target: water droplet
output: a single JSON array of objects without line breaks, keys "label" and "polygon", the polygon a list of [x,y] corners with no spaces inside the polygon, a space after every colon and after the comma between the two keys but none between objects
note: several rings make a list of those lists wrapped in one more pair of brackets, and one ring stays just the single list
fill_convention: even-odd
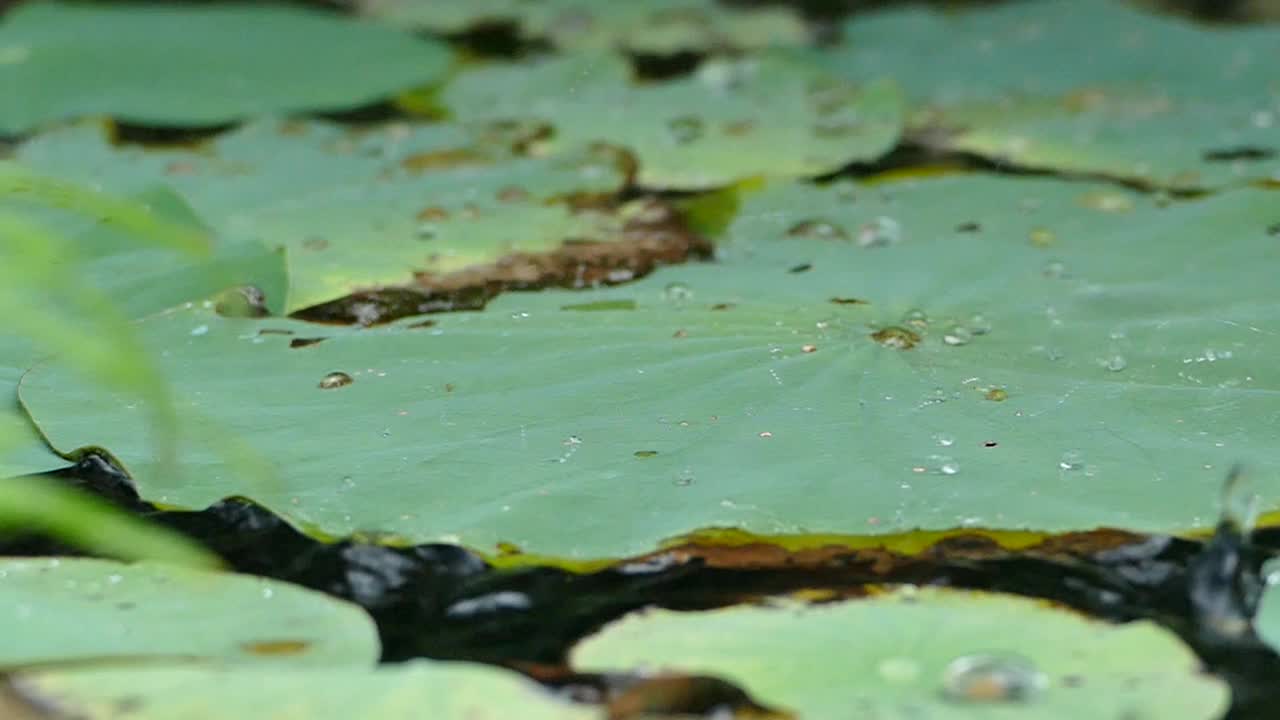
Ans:
[{"label": "water droplet", "polygon": [[662,293],[665,300],[676,302],[684,302],[690,300],[694,294],[691,288],[683,283],[674,282],[667,285]]},{"label": "water droplet", "polygon": [[806,344],[801,347],[802,353],[813,353],[818,349],[816,345],[810,344]]},{"label": "water droplet", "polygon": [[911,309],[906,312],[902,319],[903,324],[908,325],[919,330],[927,330],[929,323],[928,315],[922,309]]},{"label": "water droplet", "polygon": [[1002,402],[1008,398],[1008,393],[1005,389],[997,387],[992,387],[986,391],[984,396],[986,400],[997,402]]},{"label": "water droplet", "polygon": [[1043,267],[1042,272],[1045,277],[1056,279],[1060,279],[1067,276],[1067,270],[1066,266],[1063,262],[1056,260],[1049,260]]},{"label": "water droplet", "polygon": [[1134,205],[1131,197],[1115,192],[1091,192],[1080,197],[1079,202],[1082,206],[1103,212],[1115,213],[1126,212],[1132,209]]},{"label": "water droplet", "polygon": [[265,599],[270,599],[274,597],[274,590],[269,587],[264,587],[261,591],[261,596]]},{"label": "water droplet", "polygon": [[1051,231],[1045,228],[1033,228],[1028,235],[1028,239],[1033,246],[1041,248],[1046,248],[1055,244],[1056,240],[1056,235]]},{"label": "water droplet", "polygon": [[1084,465],[1081,452],[1075,450],[1071,450],[1064,453],[1059,461],[1058,466],[1061,470],[1068,471],[1074,471],[1082,469]]},{"label": "water droplet", "polygon": [[899,242],[902,237],[902,230],[900,225],[895,219],[885,216],[880,216],[871,222],[864,225],[859,229],[856,241],[859,246],[865,248],[882,247]]},{"label": "water droplet", "polygon": [[767,439],[773,437],[773,433],[769,431],[762,431],[758,433],[758,437]]},{"label": "water droplet", "polygon": [[353,382],[353,378],[345,372],[336,371],[328,374],[319,382],[320,389],[333,389],[349,385]]},{"label": "water droplet", "polygon": [[943,342],[948,345],[953,346],[959,346],[968,344],[972,339],[972,333],[967,328],[958,325],[950,328],[943,336]]},{"label": "water droplet", "polygon": [[954,461],[947,461],[939,465],[939,473],[946,475],[954,475],[959,473],[959,465]]},{"label": "water droplet", "polygon": [[703,134],[703,123],[700,118],[690,115],[684,115],[669,120],[667,124],[668,130],[676,144],[687,144],[698,140]]},{"label": "water droplet", "polygon": [[948,434],[942,433],[936,433],[933,437],[937,444],[944,447],[948,447],[953,445],[955,441],[954,437]]},{"label": "water droplet", "polygon": [[356,483],[351,476],[344,476],[341,481],[343,488],[347,489],[356,488]]},{"label": "water droplet", "polygon": [[1100,361],[1103,367],[1112,372],[1118,372],[1124,370],[1127,366],[1127,359],[1122,355],[1116,353],[1105,358]]},{"label": "water droplet", "polygon": [[988,334],[991,331],[992,327],[988,319],[982,314],[978,313],[973,315],[968,322],[968,329],[975,336]]},{"label": "water droplet", "polygon": [[1036,668],[1029,659],[1012,653],[963,655],[952,660],[944,670],[942,682],[944,696],[953,701],[986,703],[991,702],[1027,702],[1048,686],[1047,677]]},{"label": "water droplet", "polygon": [[423,222],[418,225],[415,230],[416,236],[421,240],[431,240],[437,237],[439,231],[439,227],[436,223]]},{"label": "water droplet", "polygon": [[797,223],[787,230],[787,235],[793,237],[804,237],[820,239],[848,239],[848,233],[840,226],[824,220],[816,219],[811,219]]},{"label": "water droplet", "polygon": [[896,326],[890,326],[871,333],[871,338],[883,346],[903,350],[910,349],[916,346],[921,340],[920,335],[908,329]]},{"label": "water droplet", "polygon": [[209,331],[209,325],[201,325],[194,328],[190,331],[190,335],[195,336],[201,336],[207,334]]},{"label": "water droplet", "polygon": [[878,663],[877,668],[879,675],[887,681],[897,683],[908,683],[914,681],[920,673],[920,666],[915,660],[903,657],[893,657],[885,659]]},{"label": "water droplet", "polygon": [[688,486],[694,484],[695,478],[692,469],[686,468],[680,472],[674,481],[674,484],[681,486]]}]

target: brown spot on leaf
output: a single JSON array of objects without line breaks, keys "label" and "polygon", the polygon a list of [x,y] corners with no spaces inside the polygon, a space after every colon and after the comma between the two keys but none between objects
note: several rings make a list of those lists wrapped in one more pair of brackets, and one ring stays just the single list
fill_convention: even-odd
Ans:
[{"label": "brown spot on leaf", "polygon": [[841,305],[865,305],[870,303],[863,299],[848,297],[833,297],[829,299],[830,303]]},{"label": "brown spot on leaf", "polygon": [[[295,316],[310,321],[373,325],[416,314],[482,309],[489,300],[502,292],[559,288],[576,289],[618,284],[642,277],[662,266],[711,257],[711,243],[688,228],[682,215],[663,199],[650,198],[619,208],[609,208],[609,214],[601,215],[608,236],[585,238],[564,238],[560,247],[545,253],[513,253],[495,261],[447,274],[419,271],[412,284],[360,291],[343,298],[299,311]],[[581,212],[603,212],[595,208]]]},{"label": "brown spot on leaf", "polygon": [[273,640],[243,643],[239,646],[244,651],[251,654],[262,656],[288,656],[300,654],[308,650],[312,642],[305,640]]},{"label": "brown spot on leaf", "polygon": [[486,161],[485,157],[473,148],[465,147],[422,152],[409,155],[403,158],[400,164],[407,171],[417,173],[463,166],[480,164]]},{"label": "brown spot on leaf", "polygon": [[416,218],[421,221],[441,221],[449,218],[449,212],[444,208],[437,206],[430,206],[421,210],[416,214]]},{"label": "brown spot on leaf", "polygon": [[921,336],[914,331],[897,326],[890,326],[881,329],[871,334],[872,339],[884,346],[896,349],[905,350],[913,348],[921,341]]}]

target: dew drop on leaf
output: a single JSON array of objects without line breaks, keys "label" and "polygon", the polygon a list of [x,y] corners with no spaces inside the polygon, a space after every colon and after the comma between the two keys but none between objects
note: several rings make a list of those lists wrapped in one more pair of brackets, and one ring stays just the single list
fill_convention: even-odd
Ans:
[{"label": "dew drop on leaf", "polygon": [[917,329],[922,330],[927,329],[929,322],[927,314],[922,309],[911,309],[905,313],[902,319],[903,324],[908,325]]},{"label": "dew drop on leaf", "polygon": [[328,374],[319,382],[320,389],[334,389],[349,385],[353,382],[353,378],[345,372],[336,371]]},{"label": "dew drop on leaf", "polygon": [[1066,266],[1063,262],[1056,260],[1052,260],[1045,263],[1042,270],[1043,275],[1048,278],[1057,279],[1064,278],[1067,274],[1067,270]]},{"label": "dew drop on leaf", "polygon": [[968,322],[968,330],[974,335],[985,335],[991,332],[992,327],[989,321],[984,315],[979,313],[972,316]]},{"label": "dew drop on leaf", "polygon": [[943,336],[943,341],[946,345],[953,346],[959,346],[968,344],[972,339],[972,334],[970,330],[962,326],[957,325],[949,329]]},{"label": "dew drop on leaf", "polygon": [[1081,470],[1084,466],[1081,453],[1076,450],[1071,450],[1064,453],[1059,461],[1058,466],[1061,470],[1068,471]]},{"label": "dew drop on leaf", "polygon": [[953,701],[980,703],[1030,701],[1049,685],[1046,676],[1035,667],[1030,660],[1016,654],[974,654],[960,656],[951,661],[944,670],[942,681],[943,696]]},{"label": "dew drop on leaf", "polygon": [[895,219],[885,216],[880,216],[860,228],[856,239],[858,245],[865,248],[882,247],[899,242],[903,235],[900,223]]},{"label": "dew drop on leaf", "polygon": [[1127,366],[1127,359],[1122,355],[1118,354],[1114,354],[1103,359],[1102,364],[1108,371],[1117,372],[1124,370]]},{"label": "dew drop on leaf", "polygon": [[688,144],[697,140],[703,135],[703,123],[701,119],[694,116],[686,115],[673,118],[667,122],[668,131],[676,144]]},{"label": "dew drop on leaf", "polygon": [[954,444],[954,437],[945,433],[938,433],[933,436],[939,446],[948,447]]},{"label": "dew drop on leaf", "polygon": [[691,299],[694,294],[691,288],[683,283],[674,282],[667,285],[662,293],[665,300],[676,302],[683,302]]},{"label": "dew drop on leaf", "polygon": [[824,220],[812,219],[799,222],[788,229],[786,235],[793,237],[804,237],[820,239],[848,239],[848,233],[840,226]]}]

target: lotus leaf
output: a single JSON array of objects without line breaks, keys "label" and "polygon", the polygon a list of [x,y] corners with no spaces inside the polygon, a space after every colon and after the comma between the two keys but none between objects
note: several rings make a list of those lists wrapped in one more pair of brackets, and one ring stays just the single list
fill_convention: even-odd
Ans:
[{"label": "lotus leaf", "polygon": [[753,176],[800,176],[826,174],[854,161],[874,160],[891,148],[899,137],[902,109],[896,85],[879,81],[853,86],[807,62],[768,53],[744,59],[707,61],[691,77],[643,85],[632,84],[628,65],[619,55],[597,52],[564,55],[533,64],[484,66],[461,74],[444,90],[442,100],[461,122],[545,124],[553,130],[553,150],[601,142],[629,149],[639,162],[637,180],[642,186],[701,190]]},{"label": "lotus leaf", "polygon": [[[196,508],[234,493],[251,496],[299,523],[335,534],[377,529],[417,540],[457,540],[480,549],[505,540],[541,553],[594,557],[643,553],[665,538],[707,526],[732,526],[760,533],[895,531],[976,525],[1056,531],[1108,526],[1168,533],[1211,524],[1221,475],[1237,459],[1253,461],[1265,508],[1276,507],[1280,468],[1273,441],[1280,428],[1277,303],[1271,271],[1279,249],[1264,232],[1276,209],[1273,191],[1245,190],[1172,205],[1108,186],[1042,179],[957,176],[893,185],[780,185],[747,197],[714,263],[669,268],[633,284],[590,291],[508,294],[486,310],[357,331],[282,320],[220,318],[198,308],[150,318],[139,325],[181,395],[186,477],[180,484],[160,476],[127,399],[86,385],[53,364],[27,374],[19,393],[37,425],[64,452],[90,443],[111,449],[151,500]],[[277,483],[249,484],[226,466],[202,428],[212,420],[231,428],[274,460]]]},{"label": "lotus leaf", "polygon": [[380,649],[374,623],[360,608],[287,583],[240,575],[188,569],[156,563],[127,564],[86,558],[0,558],[0,604],[9,615],[4,646],[0,650],[0,665],[9,670],[26,666],[55,666],[61,664],[158,662],[343,667],[373,666]]},{"label": "lotus leaf", "polygon": [[404,27],[456,34],[494,23],[513,23],[526,39],[547,39],[560,48],[620,48],[639,53],[660,54],[731,48],[748,49],[805,43],[808,33],[800,19],[784,8],[738,9],[709,0],[648,0],[644,2],[586,4],[578,0],[482,0],[465,3],[426,3],[413,0],[359,0],[360,12]]},{"label": "lotus leaf", "polygon": [[451,63],[451,54],[442,44],[374,23],[349,22],[323,12],[267,3],[224,3],[200,6],[142,6],[122,3],[81,3],[46,0],[23,4],[6,14],[0,31],[0,133],[15,134],[54,121],[89,115],[109,115],[132,122],[166,126],[212,126],[266,113],[348,109],[378,101],[404,90],[441,81]]},{"label": "lotus leaf", "polygon": [[868,599],[813,607],[740,607],[703,613],[647,612],[629,617],[605,628],[573,649],[574,668],[588,672],[640,666],[659,671],[678,671],[722,677],[749,691],[757,701],[795,711],[803,718],[872,717],[886,720],[1004,718],[1057,720],[1066,717],[1156,717],[1183,720],[1211,720],[1225,713],[1229,692],[1219,680],[1201,674],[1198,660],[1175,636],[1148,621],[1112,627],[1033,600],[938,589],[908,589]]},{"label": "lotus leaf", "polygon": [[574,212],[552,200],[575,194],[604,194],[617,190],[624,181],[614,155],[586,150],[551,158],[515,158],[493,149],[494,141],[451,125],[416,126],[394,125],[358,134],[331,123],[263,120],[218,137],[209,147],[195,150],[159,150],[112,146],[95,128],[84,126],[42,135],[18,149],[22,162],[47,173],[125,190],[164,181],[178,191],[213,229],[287,249],[290,289],[286,304],[289,311],[316,305],[372,286],[414,284],[415,273],[447,274],[518,252],[547,252],[569,239],[614,239],[617,222],[601,213]]},{"label": "lotus leaf", "polygon": [[1271,25],[1229,29],[1199,26],[1182,19],[1153,15],[1111,0],[1040,0],[955,12],[916,8],[852,18],[845,23],[843,45],[834,51],[814,52],[820,63],[858,82],[887,75],[896,78],[915,107],[913,137],[936,147],[980,154],[1002,163],[1064,171],[1105,174],[1175,188],[1215,187],[1263,177],[1280,178],[1280,89],[1274,69],[1280,64],[1280,30]]}]

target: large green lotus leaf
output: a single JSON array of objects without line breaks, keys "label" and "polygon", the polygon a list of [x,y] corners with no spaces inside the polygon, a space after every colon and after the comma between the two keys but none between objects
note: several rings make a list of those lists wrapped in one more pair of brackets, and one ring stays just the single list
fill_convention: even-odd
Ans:
[{"label": "large green lotus leaf", "polygon": [[818,55],[827,66],[855,80],[891,75],[918,107],[914,120],[918,138],[941,147],[975,153],[1026,166],[1112,175],[1174,187],[1218,186],[1247,178],[1280,177],[1280,87],[1274,70],[1280,63],[1280,27],[1226,28],[1203,27],[1181,19],[1151,15],[1111,0],[1045,1],[1002,4],[958,13],[915,8],[854,18],[846,23],[841,47]]},{"label": "large green lotus leaf", "polygon": [[139,720],[166,720],[183,717],[191,720],[315,718],[386,720],[503,720],[516,717],[531,720],[585,720],[600,717],[596,708],[570,705],[557,700],[536,685],[508,671],[478,665],[419,661],[361,671],[348,669],[248,668],[195,669],[187,668],[103,669],[24,674],[13,679],[16,690],[29,700],[75,712],[74,716],[94,720],[120,717],[120,708],[129,707],[127,717]]},{"label": "large green lotus leaf", "polygon": [[[958,176],[894,185],[782,185],[747,198],[715,263],[675,266],[628,285],[583,292],[513,293],[496,298],[485,312],[434,316],[432,328],[414,321],[356,332],[282,320],[219,319],[197,309],[151,318],[140,326],[193,413],[184,418],[186,476],[180,484],[158,476],[137,415],[123,398],[88,387],[54,365],[27,374],[19,393],[40,428],[63,450],[94,443],[111,449],[151,499],[196,508],[229,494],[249,495],[302,524],[339,534],[359,529],[395,532],[416,540],[453,539],[477,548],[508,540],[535,552],[580,556],[634,555],[671,536],[707,526],[733,526],[760,533],[941,529],[964,525],[1070,530],[1106,525],[1164,533],[1212,523],[1222,474],[1236,460],[1253,462],[1267,509],[1280,497],[1278,323],[1273,267],[1280,250],[1265,230],[1277,214],[1275,192],[1248,189],[1164,207],[1148,197],[1097,185],[1041,179]],[[209,418],[237,431],[275,460],[280,482],[267,488],[246,485],[202,441]],[[322,389],[321,379],[340,370],[354,382]]]},{"label": "large green lotus leaf", "polygon": [[572,214],[566,206],[546,201],[574,193],[607,193],[619,189],[625,180],[613,157],[587,151],[551,158],[514,158],[494,151],[490,142],[453,125],[393,125],[367,133],[352,133],[330,123],[268,120],[250,124],[220,137],[206,148],[162,150],[112,146],[95,127],[75,127],[45,134],[23,145],[17,153],[25,164],[44,172],[121,190],[162,181],[177,189],[205,221],[220,231],[286,247],[291,287],[286,307],[292,311],[344,296],[353,291],[381,285],[412,283],[415,271],[442,274],[493,261],[513,252],[540,252],[554,249],[567,239],[608,239],[610,225],[593,213]]},{"label": "large green lotus leaf", "polygon": [[0,31],[0,132],[14,134],[50,121],[103,113],[134,122],[162,125],[215,125],[263,113],[345,109],[367,104],[409,88],[439,81],[451,65],[451,54],[442,44],[373,23],[345,20],[332,14],[266,3],[238,3],[181,7],[116,3],[95,4],[46,1],[24,4],[6,15]]},{"label": "large green lotus leaf", "polygon": [[934,589],[906,591],[846,603],[803,607],[743,607],[699,613],[649,611],[622,619],[576,646],[571,659],[576,670],[590,672],[640,667],[717,676],[739,685],[765,704],[795,711],[800,718],[872,717],[884,720],[1004,718],[1056,720],[1067,717],[1154,717],[1184,720],[1209,720],[1223,716],[1230,693],[1221,681],[1201,673],[1198,660],[1174,635],[1149,622],[1110,626],[1030,599]]},{"label": "large green lotus leaf", "polygon": [[6,609],[3,623],[5,642],[0,649],[0,666],[7,668],[61,663],[165,661],[169,662],[264,663],[310,666],[372,666],[381,651],[373,621],[358,607],[287,583],[236,574],[186,569],[170,565],[148,563],[128,564],[88,558],[18,559],[0,559],[0,606]]},{"label": "large green lotus leaf", "polygon": [[782,8],[737,9],[709,0],[651,0],[641,3],[604,3],[593,5],[576,0],[482,0],[464,3],[426,3],[413,0],[360,0],[360,12],[404,27],[456,34],[486,24],[507,22],[516,24],[522,35],[531,38],[545,38],[560,48],[619,48],[641,53],[662,54],[732,48],[747,49],[781,45],[799,45],[806,42],[809,35],[802,21],[794,13]]},{"label": "large green lotus leaf", "polygon": [[[195,256],[178,248],[147,244],[112,222],[95,221],[47,208],[33,208],[11,199],[0,205],[0,212],[12,211],[35,212],[55,234],[50,240],[60,243],[58,251],[41,258],[27,255],[14,242],[0,248],[0,261],[35,278],[52,271],[96,292],[111,305],[110,312],[134,319],[186,302],[206,299],[234,285],[253,285],[263,292],[268,309],[281,312],[287,284],[283,256],[253,239],[208,235],[209,252]],[[13,424],[16,442],[2,458],[5,467],[0,473],[36,473],[64,466],[66,461],[50,452],[19,414],[16,398],[17,379],[44,355],[28,336],[0,330],[0,418],[21,420]],[[176,228],[188,228],[195,233],[203,233],[203,226],[179,197],[162,188],[153,188],[131,198]],[[87,340],[97,329],[95,318],[83,316],[83,309],[68,307],[64,316],[69,319],[66,332],[81,332]],[[62,306],[64,298],[55,290],[24,298],[46,310]],[[6,312],[22,312],[23,308],[7,308]]]},{"label": "large green lotus leaf", "polygon": [[810,176],[833,171],[852,161],[875,159],[893,146],[899,134],[902,110],[897,88],[889,82],[873,82],[857,88],[808,63],[771,54],[742,59],[707,61],[691,77],[640,86],[631,83],[629,68],[621,56],[605,53],[578,53],[530,64],[488,66],[462,73],[444,90],[443,101],[462,122],[545,123],[554,129],[553,147],[561,148],[601,141],[630,149],[639,161],[638,182],[649,187],[695,189],[723,185],[749,176]]}]

